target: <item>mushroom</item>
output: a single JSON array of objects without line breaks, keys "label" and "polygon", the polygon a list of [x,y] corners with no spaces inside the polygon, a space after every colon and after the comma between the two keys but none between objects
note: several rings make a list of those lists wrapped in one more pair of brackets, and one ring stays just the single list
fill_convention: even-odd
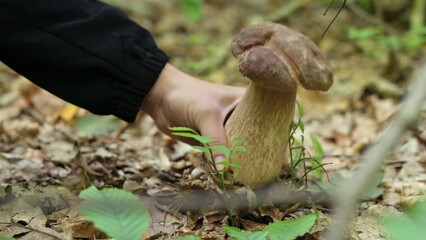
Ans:
[{"label": "mushroom", "polygon": [[230,160],[241,165],[240,169],[234,168],[230,178],[252,188],[258,188],[273,182],[281,173],[283,168],[289,170],[288,155],[288,144],[291,124],[294,116],[298,83],[308,90],[314,90],[327,91],[333,83],[333,76],[331,66],[326,58],[312,41],[302,34],[285,26],[274,23],[262,23],[242,30],[233,40],[231,46],[233,56],[238,59],[238,68],[240,72],[251,80],[247,90],[241,101],[231,115],[225,125],[226,133],[229,140],[239,136],[245,138],[243,145],[247,148],[247,152],[236,152]]}]

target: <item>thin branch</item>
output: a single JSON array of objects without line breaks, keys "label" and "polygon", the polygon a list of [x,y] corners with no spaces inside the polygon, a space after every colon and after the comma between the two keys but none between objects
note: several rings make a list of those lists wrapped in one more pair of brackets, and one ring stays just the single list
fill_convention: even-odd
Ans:
[{"label": "thin branch", "polygon": [[[340,8],[332,20],[326,28],[324,32],[322,33],[321,38],[322,39],[328,31],[337,18],[338,16],[344,8],[346,4],[346,1],[348,0],[344,0]],[[331,6],[331,5],[327,8],[327,9],[325,13],[323,14],[325,15]],[[334,2],[334,0],[333,0],[331,4]]]},{"label": "thin branch", "polygon": [[376,144],[369,148],[361,158],[364,165],[354,173],[354,177],[343,186],[335,199],[338,199],[336,213],[337,215],[332,228],[329,234],[325,239],[336,240],[344,239],[345,232],[352,213],[357,206],[360,197],[368,188],[388,155],[392,151],[394,146],[397,144],[400,137],[405,131],[416,119],[419,112],[426,99],[426,61],[414,79],[410,89],[412,91],[407,96],[400,110],[394,118],[386,130],[377,141]]},{"label": "thin branch", "polygon": [[328,11],[332,6],[334,2],[334,0],[332,0],[328,6],[326,10],[323,15],[324,17],[326,15]]}]

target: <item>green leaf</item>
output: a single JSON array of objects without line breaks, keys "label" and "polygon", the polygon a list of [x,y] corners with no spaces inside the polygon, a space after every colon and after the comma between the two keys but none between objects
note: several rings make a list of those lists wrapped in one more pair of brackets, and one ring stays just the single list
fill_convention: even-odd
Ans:
[{"label": "green leaf", "polygon": [[331,195],[336,194],[336,192],[347,180],[338,172],[334,172],[333,174],[332,172],[330,177],[331,177],[330,181],[326,180],[317,182],[317,186],[316,186],[313,187],[314,190],[316,187],[318,187],[317,191],[324,191],[330,194]]},{"label": "green leaf", "polygon": [[403,216],[384,216],[383,220],[385,227],[386,232],[391,236],[393,240],[419,240],[424,239],[424,236],[426,236],[426,229],[423,227],[426,226],[426,198],[417,202],[411,207],[409,208]]},{"label": "green leaf", "polygon": [[88,114],[90,115],[85,115],[77,118],[74,128],[79,134],[92,135],[104,135],[109,133],[121,127],[123,123],[118,118],[111,116],[103,116]]},{"label": "green leaf", "polygon": [[323,176],[322,171],[323,169],[321,168],[322,160],[323,159],[316,157],[318,156],[313,156],[308,159],[312,166],[312,170],[309,172],[316,178],[322,180]]},{"label": "green leaf", "polygon": [[175,238],[171,238],[169,239],[182,240],[202,240],[202,238],[198,236],[185,236],[181,237]]},{"label": "green leaf", "polygon": [[273,223],[267,226],[265,229],[269,234],[269,240],[293,240],[300,236],[302,236],[310,231],[310,230],[314,225],[318,217],[318,213],[311,213],[313,214],[306,215],[294,220],[287,220],[280,222]]},{"label": "green leaf", "polygon": [[168,127],[170,131],[175,132],[191,132],[197,135],[199,135],[198,132],[197,133],[194,129],[186,127]]},{"label": "green leaf", "polygon": [[304,112],[303,106],[298,102],[300,101],[296,101],[297,110],[299,114],[299,116],[301,116],[305,113]]},{"label": "green leaf", "polygon": [[242,143],[245,139],[244,137],[235,137],[232,141],[233,144],[238,144]]},{"label": "green leaf", "polygon": [[226,166],[224,167],[228,167],[240,169],[242,168],[240,164],[232,162],[227,161],[223,161],[215,164]]},{"label": "green leaf", "polygon": [[304,133],[305,129],[305,127],[303,121],[299,121],[299,127],[302,133]]},{"label": "green leaf", "polygon": [[426,226],[426,198],[415,203],[406,213],[409,218],[416,222],[421,223],[421,225]]},{"label": "green leaf", "polygon": [[377,198],[383,194],[384,190],[380,185],[381,185],[384,176],[384,172],[382,170],[375,175],[373,181],[369,184],[369,188],[364,192],[362,196],[364,200],[372,200]]},{"label": "green leaf", "polygon": [[17,240],[15,238],[7,237],[0,237],[0,240]]},{"label": "green leaf", "polygon": [[107,189],[99,190],[93,186],[80,192],[80,198],[86,200],[86,204],[81,207],[80,211],[88,220],[92,221],[97,228],[105,232],[108,236],[118,240],[140,240],[148,227],[150,222],[150,217],[149,212],[137,197],[126,191],[117,189]]},{"label": "green leaf", "polygon": [[228,158],[231,152],[232,151],[228,148],[224,146],[211,146],[211,149],[218,151],[222,153],[227,157],[225,158]]},{"label": "green leaf", "polygon": [[207,143],[211,142],[211,138],[206,136],[195,136],[194,138],[199,142],[203,144],[209,144]]},{"label": "green leaf", "polygon": [[385,227],[385,231],[390,235],[392,240],[423,240],[426,235],[426,229],[422,226],[425,226],[425,222],[417,222],[410,219],[405,216],[386,216],[383,220]]},{"label": "green leaf", "polygon": [[188,17],[192,20],[198,20],[202,18],[203,14],[202,10],[203,0],[178,0],[178,2],[181,8],[187,17]]},{"label": "green leaf", "polygon": [[176,136],[180,136],[194,139],[203,144],[206,144],[210,142],[211,140],[211,138],[209,137],[198,135],[192,133],[184,132],[172,132],[171,134]]},{"label": "green leaf", "polygon": [[315,135],[310,135],[313,146],[315,150],[315,156],[320,159],[322,159],[324,155],[324,151],[321,144],[318,139]]},{"label": "green leaf", "polygon": [[243,146],[236,146],[232,149],[235,151],[245,152],[248,150]]},{"label": "green leaf", "polygon": [[258,240],[262,239],[277,240],[293,240],[308,233],[315,223],[318,217],[317,212],[312,214],[306,215],[294,220],[287,220],[280,222],[273,223],[267,226],[264,231],[253,232],[245,231],[239,229],[234,227],[228,226],[223,227],[226,233],[232,237],[238,240]]},{"label": "green leaf", "polygon": [[322,179],[323,177],[321,165],[322,165],[322,159],[324,155],[324,151],[318,139],[315,135],[310,135],[311,141],[315,150],[315,155],[310,158],[309,159],[309,160],[312,165],[312,169],[313,169],[311,172],[312,175],[319,179]]},{"label": "green leaf", "polygon": [[237,240],[260,240],[267,239],[268,233],[268,232],[259,231],[257,232],[244,231],[239,229],[235,227],[229,226],[224,226],[223,228],[227,234],[236,239]]},{"label": "green leaf", "polygon": [[171,134],[176,136],[180,136],[184,137],[191,138],[195,139],[196,138],[194,137],[199,135],[187,132],[172,132]]},{"label": "green leaf", "polygon": [[192,146],[193,148],[202,152],[208,155],[210,155],[210,152],[208,148],[200,146]]}]

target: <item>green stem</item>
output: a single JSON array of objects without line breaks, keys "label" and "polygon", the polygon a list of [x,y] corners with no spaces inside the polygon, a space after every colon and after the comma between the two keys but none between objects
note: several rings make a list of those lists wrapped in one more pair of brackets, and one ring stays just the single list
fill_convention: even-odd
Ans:
[{"label": "green stem", "polygon": [[212,165],[215,171],[215,175],[218,177],[221,183],[221,186],[220,186],[225,195],[227,196],[227,191],[225,185],[224,174],[217,169],[217,167],[216,163],[214,159],[214,155],[210,145],[208,144],[206,144],[207,147],[209,151],[210,156],[212,161]]},{"label": "green stem", "polygon": [[412,8],[410,18],[410,29],[411,31],[415,31],[420,28],[424,26],[425,17],[425,13],[424,10],[426,6],[426,0],[415,0],[413,4],[412,3]]}]

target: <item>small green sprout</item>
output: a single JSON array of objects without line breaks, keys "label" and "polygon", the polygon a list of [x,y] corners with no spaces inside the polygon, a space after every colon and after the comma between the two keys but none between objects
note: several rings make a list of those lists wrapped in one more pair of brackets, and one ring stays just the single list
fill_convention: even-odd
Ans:
[{"label": "small green sprout", "polygon": [[[226,167],[231,168],[236,168],[240,169],[241,165],[237,163],[231,162],[231,158],[234,153],[239,152],[245,152],[246,148],[240,145],[244,140],[244,138],[238,137],[231,140],[231,147],[229,148],[225,146],[211,146],[211,137],[203,136],[193,129],[186,127],[168,127],[172,135],[195,139],[197,141],[203,145],[201,146],[193,146],[193,148],[200,151],[210,157],[212,160],[210,163],[214,170],[214,175],[219,179],[222,191],[226,194],[226,187],[224,173]],[[214,151],[224,154],[225,158],[223,161],[217,163],[213,160],[214,158]],[[218,169],[218,165],[223,165],[222,171]]]},{"label": "small green sprout", "polygon": [[[305,127],[303,122],[301,118],[303,114],[303,109],[300,103],[296,101],[296,103],[298,114],[298,119],[291,124],[290,129],[289,147],[290,149],[290,174],[292,179],[295,179],[295,172],[297,167],[300,166],[304,172],[303,176],[300,178],[301,180],[305,179],[305,183],[307,186],[307,176],[310,172],[316,179],[322,179],[322,171],[326,172],[325,171],[322,161],[324,154],[323,149],[318,139],[313,135],[311,135],[311,141],[314,147],[315,151],[315,155],[312,156],[305,146]],[[310,162],[311,168],[308,170],[306,166],[306,161]],[[299,129],[300,133],[299,139],[296,137],[296,133]]]}]

